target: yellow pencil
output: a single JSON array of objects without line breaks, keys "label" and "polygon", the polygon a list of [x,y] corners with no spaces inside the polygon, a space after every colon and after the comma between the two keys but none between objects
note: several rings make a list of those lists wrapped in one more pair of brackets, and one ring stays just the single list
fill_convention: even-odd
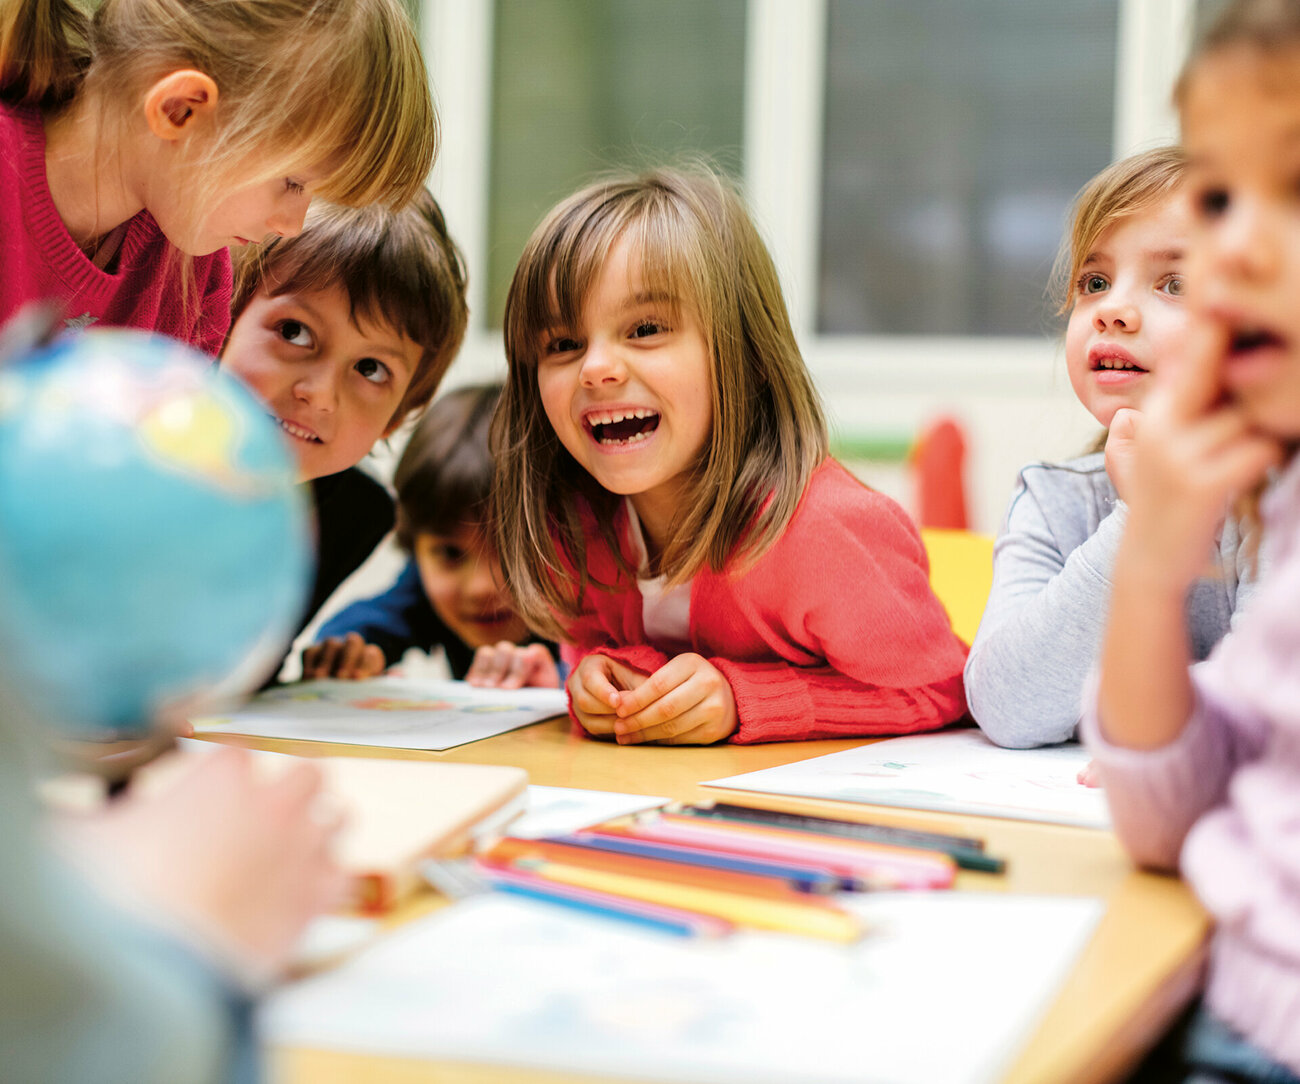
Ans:
[{"label": "yellow pencil", "polygon": [[648,902],[714,916],[739,924],[766,930],[809,936],[840,942],[852,942],[862,935],[862,927],[855,917],[824,902],[824,898],[810,898],[808,905],[732,893],[720,890],[590,869],[553,862],[528,863],[529,870],[551,881],[637,899]]}]

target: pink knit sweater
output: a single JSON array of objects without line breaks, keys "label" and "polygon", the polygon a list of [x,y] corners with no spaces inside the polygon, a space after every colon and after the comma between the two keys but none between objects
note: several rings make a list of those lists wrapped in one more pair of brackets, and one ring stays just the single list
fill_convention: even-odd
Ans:
[{"label": "pink knit sweater", "polygon": [[182,297],[181,260],[147,210],[131,218],[119,252],[118,269],[110,274],[96,267],[67,232],[51,197],[46,176],[44,127],[38,109],[0,103],[0,323],[10,318],[25,302],[50,298],[62,303],[68,326],[100,325],[137,328],[169,335],[214,355],[219,351],[230,321],[231,271],[228,250],[192,259],[193,282],[188,302]]},{"label": "pink knit sweater", "polygon": [[[740,743],[856,736],[895,735],[935,729],[961,717],[966,709],[961,677],[966,651],[929,586],[927,558],[915,526],[895,501],[864,486],[839,464],[828,459],[815,472],[786,531],[756,563],[740,572],[702,570],[691,582],[689,631],[692,650],[708,659],[727,677],[735,697],[740,726],[729,740]],[[633,578],[618,573],[613,554],[594,533],[588,538],[588,564],[594,580],[618,583],[614,592],[588,588],[585,613],[570,626],[564,656],[573,665],[594,650],[648,674],[665,664],[671,657],[646,638],[642,623],[642,597]],[[614,524],[630,567],[637,566],[621,508]]]},{"label": "pink knit sweater", "polygon": [[1300,607],[1300,457],[1291,464],[1263,501],[1264,538],[1260,564],[1266,571],[1239,624],[1218,645],[1208,660],[1191,668],[1197,704],[1181,736],[1162,748],[1146,752],[1112,746],[1104,740],[1096,709],[1095,683],[1085,698],[1084,734],[1097,759],[1118,835],[1140,865],[1181,870],[1217,922],[1206,1002],[1217,1015],[1275,1058],[1300,1074]]}]

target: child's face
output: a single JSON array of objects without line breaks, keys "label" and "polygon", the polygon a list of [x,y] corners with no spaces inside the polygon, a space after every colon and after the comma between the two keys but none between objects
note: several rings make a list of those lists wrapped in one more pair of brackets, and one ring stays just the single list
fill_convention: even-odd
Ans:
[{"label": "child's face", "polygon": [[467,645],[475,647],[495,644],[503,640],[519,643],[529,638],[527,626],[514,610],[510,597],[505,589],[495,548],[485,539],[480,524],[462,524],[451,534],[418,533],[414,543],[414,556],[425,593],[439,618]]},{"label": "child's face", "polygon": [[304,480],[334,474],[358,463],[379,439],[396,428],[392,420],[423,354],[420,346],[386,323],[351,318],[348,296],[341,286],[318,292],[288,292],[272,298],[259,291],[236,320],[221,359],[223,367],[237,374],[265,400],[291,444]]},{"label": "child's face", "polygon": [[1194,315],[1219,330],[1225,341],[1221,375],[1226,391],[1243,407],[1252,423],[1268,434],[1284,438],[1300,437],[1300,47],[1294,47],[1270,57],[1242,47],[1204,58],[1190,82],[1183,105],[1184,142],[1189,155],[1189,185],[1195,225],[1189,261]]},{"label": "child's face", "polygon": [[1140,407],[1157,370],[1179,352],[1191,318],[1183,298],[1184,266],[1190,223],[1184,200],[1174,194],[1140,213],[1120,219],[1102,233],[1082,263],[1078,280],[1072,286],[1074,300],[1066,332],[1066,362],[1072,386],[1080,401],[1103,426],[1109,426],[1117,409]]},{"label": "child's face", "polygon": [[158,193],[147,198],[147,205],[168,240],[188,256],[201,256],[226,248],[260,241],[269,235],[294,236],[300,233],[315,187],[325,175],[324,170],[303,170],[290,176],[237,187],[213,206],[194,208],[192,199],[168,193],[185,193],[193,188],[193,182],[174,176],[163,176],[156,186]]},{"label": "child's face", "polygon": [[697,465],[709,439],[712,421],[712,380],[708,343],[691,306],[645,293],[638,257],[625,237],[613,246],[583,305],[579,327],[550,329],[539,345],[538,382],[544,410],[563,446],[608,492],[630,496],[651,539],[661,545],[690,471]]}]

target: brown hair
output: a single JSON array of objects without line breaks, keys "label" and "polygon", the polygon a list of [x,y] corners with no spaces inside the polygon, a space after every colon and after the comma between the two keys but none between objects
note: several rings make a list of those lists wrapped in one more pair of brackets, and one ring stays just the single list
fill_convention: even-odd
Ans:
[{"label": "brown hair", "polygon": [[1266,53],[1300,45],[1300,4],[1292,0],[1233,0],[1199,34],[1175,86],[1174,101],[1180,107],[1184,102],[1188,85],[1198,64],[1207,56],[1228,48],[1243,47]]},{"label": "brown hair", "polygon": [[468,319],[464,262],[461,253],[449,235],[439,205],[425,189],[413,202],[398,212],[379,205],[352,209],[323,204],[312,206],[301,234],[291,238],[276,238],[247,250],[237,261],[231,327],[258,291],[272,298],[291,291],[309,292],[341,287],[347,292],[354,324],[359,316],[386,322],[423,348],[422,356],[390,424],[395,425],[429,402],[464,338]]},{"label": "brown hair", "polygon": [[172,71],[190,67],[211,76],[219,90],[214,138],[198,152],[200,196],[215,203],[235,175],[244,186],[305,168],[328,167],[319,195],[339,203],[358,205],[384,200],[400,206],[425,184],[437,143],[437,120],[418,43],[400,0],[103,0],[90,15],[77,0],[7,0],[0,15],[0,98],[55,108],[91,92],[105,105],[105,123],[119,125],[143,88]]},{"label": "brown hair", "polygon": [[1178,146],[1163,146],[1121,159],[1100,172],[1079,190],[1072,205],[1068,227],[1053,267],[1050,291],[1058,306],[1057,313],[1065,315],[1074,307],[1081,268],[1104,232],[1120,220],[1141,213],[1173,193],[1184,177],[1186,160],[1183,151]]},{"label": "brown hair", "polygon": [[494,466],[489,440],[492,416],[502,390],[501,383],[458,388],[441,396],[421,418],[402,454],[393,476],[398,502],[396,533],[398,542],[409,551],[419,533],[450,534],[466,523],[487,522]]},{"label": "brown hair", "polygon": [[[613,176],[581,190],[554,208],[528,241],[509,289],[504,317],[508,378],[492,430],[498,468],[492,497],[502,565],[521,612],[532,626],[556,634],[563,618],[577,616],[589,579],[578,497],[595,513],[601,535],[618,556],[612,521],[620,499],[602,489],[561,445],[544,412],[538,390],[537,365],[545,332],[556,325],[577,325],[585,299],[613,246],[626,236],[635,247],[646,289],[689,307],[698,318],[711,356],[712,428],[659,564],[670,583],[684,582],[705,566],[719,571],[739,556],[749,561],[761,555],[784,531],[815,467],[826,457],[828,440],[821,405],[794,338],[774,266],[738,195],[717,173],[698,167]],[[570,561],[579,578],[576,593],[568,582]]]}]

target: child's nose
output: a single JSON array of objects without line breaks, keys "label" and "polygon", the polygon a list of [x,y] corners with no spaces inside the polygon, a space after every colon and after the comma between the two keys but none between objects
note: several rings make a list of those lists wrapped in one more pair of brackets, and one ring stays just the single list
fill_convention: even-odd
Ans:
[{"label": "child's nose", "polygon": [[300,375],[294,386],[294,391],[297,398],[323,412],[333,412],[337,405],[337,376],[330,367],[321,365],[312,367],[310,371]]},{"label": "child's nose", "polygon": [[494,563],[490,560],[480,558],[469,563],[463,589],[466,596],[477,603],[482,603],[490,600],[497,596],[500,590]]},{"label": "child's nose", "polygon": [[582,360],[581,378],[584,386],[592,387],[604,384],[619,383],[626,378],[626,369],[620,350],[612,344],[600,342],[593,339],[588,345]]},{"label": "child's nose", "polygon": [[1278,264],[1278,238],[1283,235],[1280,226],[1271,220],[1266,208],[1243,198],[1234,203],[1220,221],[1210,229],[1207,248],[1215,265],[1210,272],[1254,279],[1267,277],[1276,272]]},{"label": "child's nose", "polygon": [[1093,321],[1095,329],[1099,331],[1116,330],[1135,332],[1141,327],[1141,309],[1123,292],[1112,290],[1098,306]]},{"label": "child's nose", "polygon": [[268,219],[267,226],[269,231],[283,237],[295,237],[301,233],[311,201],[309,196],[289,194]]}]

